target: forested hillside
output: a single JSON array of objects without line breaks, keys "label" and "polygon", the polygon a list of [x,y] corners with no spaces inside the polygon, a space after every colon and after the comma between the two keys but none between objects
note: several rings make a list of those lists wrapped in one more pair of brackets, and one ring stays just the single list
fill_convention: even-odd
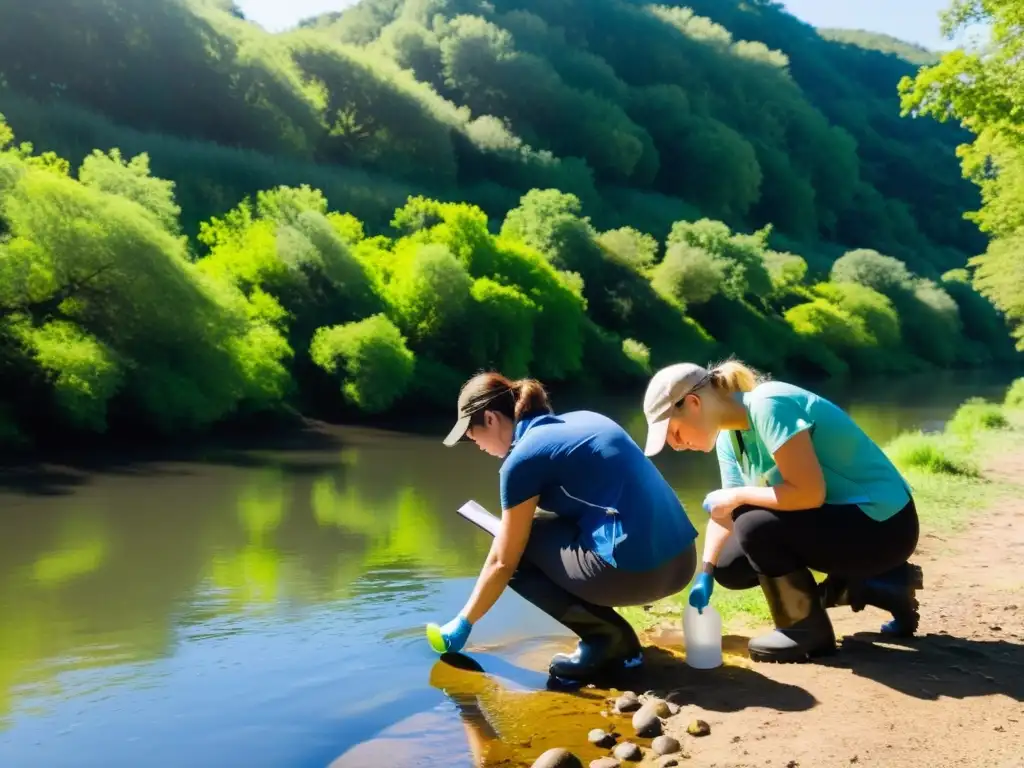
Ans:
[{"label": "forested hillside", "polygon": [[915,68],[897,56],[826,40],[770,3],[694,2],[690,8],[615,0],[374,0],[282,35],[269,35],[219,0],[36,0],[0,5],[0,260],[0,443],[72,429],[86,433],[139,429],[169,434],[288,408],[341,418],[451,402],[463,377],[482,367],[611,389],[639,383],[655,365],[736,353],[779,374],[893,373],[1011,359],[1014,354],[1002,316],[971,287],[966,261],[985,241],[963,214],[978,205],[976,190],[960,177],[953,149],[964,135],[954,127],[900,118],[896,83]]}]

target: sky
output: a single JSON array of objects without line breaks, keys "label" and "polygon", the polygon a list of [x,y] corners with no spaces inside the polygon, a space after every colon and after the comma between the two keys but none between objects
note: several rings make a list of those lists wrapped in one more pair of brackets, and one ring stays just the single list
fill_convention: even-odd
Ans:
[{"label": "sky", "polygon": [[[884,33],[937,50],[950,48],[953,44],[943,39],[939,32],[939,13],[950,4],[948,0],[784,0],[784,4],[792,14],[815,26],[857,28]],[[256,21],[270,31],[279,31],[292,26],[300,20],[323,12],[339,10],[354,3],[354,0],[235,0],[249,19]]]}]

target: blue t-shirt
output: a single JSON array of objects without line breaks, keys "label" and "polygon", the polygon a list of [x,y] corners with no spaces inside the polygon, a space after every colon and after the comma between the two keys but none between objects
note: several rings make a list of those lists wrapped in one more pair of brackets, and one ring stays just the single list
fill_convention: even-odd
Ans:
[{"label": "blue t-shirt", "polygon": [[648,457],[621,426],[605,416],[590,411],[577,411],[559,415],[546,414],[522,420],[516,426],[513,444],[500,469],[501,508],[508,509],[539,495],[539,508],[576,522],[580,531],[579,545],[592,550],[608,564],[631,572],[654,569],[680,554],[698,537],[678,497]]},{"label": "blue t-shirt", "polygon": [[739,396],[748,414],[750,429],[741,432],[743,456],[738,456],[731,432],[722,431],[716,443],[723,487],[779,485],[782,480],[773,456],[791,438],[803,431],[810,431],[812,444],[822,469],[826,488],[825,503],[858,505],[872,520],[884,521],[904,508],[911,499],[909,486],[891,461],[846,412],[828,400],[804,389],[784,382],[768,381]]}]

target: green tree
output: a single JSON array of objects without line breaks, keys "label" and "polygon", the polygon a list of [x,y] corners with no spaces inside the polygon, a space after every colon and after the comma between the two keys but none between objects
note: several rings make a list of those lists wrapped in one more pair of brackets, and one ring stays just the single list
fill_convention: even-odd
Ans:
[{"label": "green tree", "polygon": [[361,321],[317,329],[311,343],[310,354],[314,363],[340,379],[342,393],[347,401],[361,410],[373,414],[385,411],[404,395],[410,384],[415,370],[415,359],[399,329],[384,314],[376,314]]}]

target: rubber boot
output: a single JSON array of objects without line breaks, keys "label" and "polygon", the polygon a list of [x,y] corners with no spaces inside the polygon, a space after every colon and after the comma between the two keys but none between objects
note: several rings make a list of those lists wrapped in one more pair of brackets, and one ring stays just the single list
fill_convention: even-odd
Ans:
[{"label": "rubber boot", "polygon": [[788,663],[804,661],[811,657],[835,652],[835,636],[830,620],[820,600],[817,585],[811,572],[806,569],[801,569],[779,577],[758,576],[776,627],[774,631],[751,640],[748,645],[750,656],[754,661]]},{"label": "rubber boot", "polygon": [[574,654],[556,654],[549,665],[549,674],[561,680],[585,682],[600,676],[642,666],[643,660],[642,646],[631,625],[612,608],[595,605],[579,601],[559,620],[581,637]]},{"label": "rubber boot", "polygon": [[573,654],[555,654],[549,665],[549,675],[563,682],[589,682],[599,676],[620,670],[635,668],[642,663],[642,647],[631,625],[612,608],[592,604],[580,599],[558,586],[538,569],[527,564],[518,569],[508,585],[522,597],[577,634],[581,638]]},{"label": "rubber boot", "polygon": [[912,637],[916,632],[920,622],[919,605],[916,595],[917,590],[923,588],[923,571],[919,566],[909,563],[905,563],[890,571],[870,579],[858,580],[829,576],[819,587],[823,607],[850,606],[854,612],[860,612],[868,605],[887,611],[893,615],[893,619],[882,625],[880,633],[898,637]]}]

